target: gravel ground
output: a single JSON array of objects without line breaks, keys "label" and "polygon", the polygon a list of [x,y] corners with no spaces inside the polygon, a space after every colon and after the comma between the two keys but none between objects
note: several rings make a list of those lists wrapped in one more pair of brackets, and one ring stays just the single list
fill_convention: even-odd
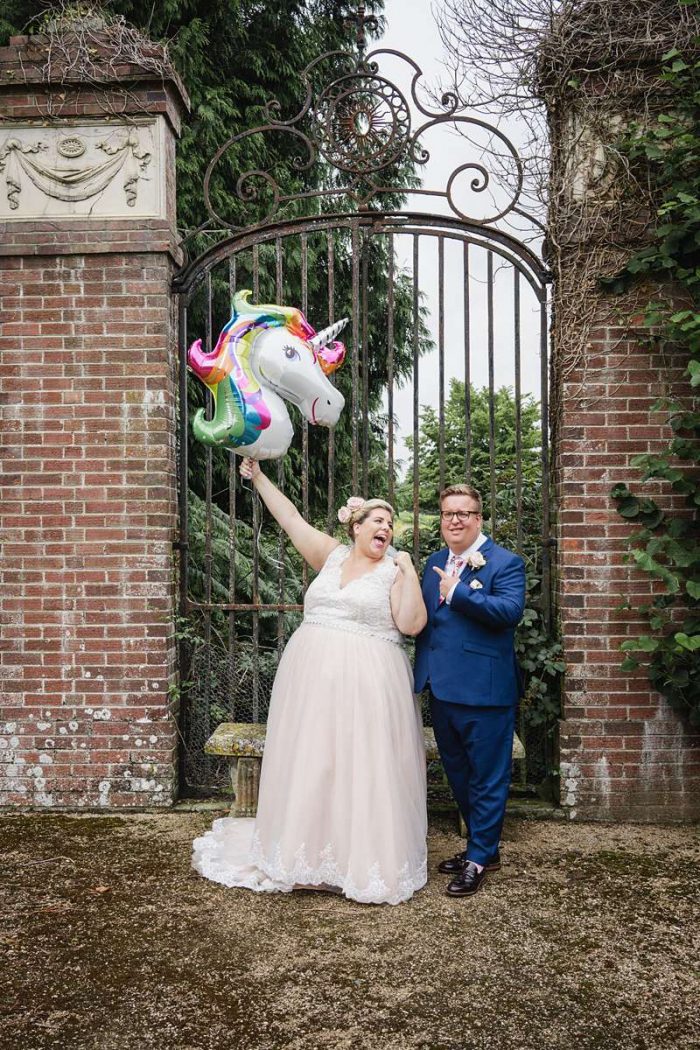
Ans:
[{"label": "gravel ground", "polygon": [[434,864],[460,846],[448,822],[432,826],[429,843],[432,874],[427,888],[399,907],[358,905],[327,894],[260,895],[223,888],[199,878],[189,867],[190,841],[210,823],[212,812],[175,812],[161,814],[0,816],[5,857],[0,881],[2,972],[0,1003],[0,1047],[21,1050],[98,1048],[102,1050],[419,1050],[676,1050],[700,1047],[698,920],[698,833],[696,828],[536,822],[509,818],[503,835],[504,868],[471,900],[448,899]]}]

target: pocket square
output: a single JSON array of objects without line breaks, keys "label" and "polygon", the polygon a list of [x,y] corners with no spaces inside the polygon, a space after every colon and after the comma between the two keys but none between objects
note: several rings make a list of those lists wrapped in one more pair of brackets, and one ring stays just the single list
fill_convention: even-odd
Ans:
[{"label": "pocket square", "polygon": [[477,579],[473,579],[469,585],[471,589],[483,589],[483,584]]}]

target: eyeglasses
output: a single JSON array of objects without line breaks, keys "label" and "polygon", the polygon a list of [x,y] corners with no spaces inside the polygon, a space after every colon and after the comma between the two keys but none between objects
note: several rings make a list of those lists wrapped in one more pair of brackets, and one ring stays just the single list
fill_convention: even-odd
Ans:
[{"label": "eyeglasses", "polygon": [[481,512],[472,510],[467,511],[461,510],[456,511],[441,511],[440,516],[443,521],[449,521],[456,517],[460,523],[466,523],[471,515],[479,516]]}]

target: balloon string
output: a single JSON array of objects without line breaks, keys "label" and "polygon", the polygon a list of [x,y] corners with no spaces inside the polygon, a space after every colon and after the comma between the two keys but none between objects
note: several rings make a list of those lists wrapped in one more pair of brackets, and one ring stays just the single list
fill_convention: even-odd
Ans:
[{"label": "balloon string", "polygon": [[[261,542],[261,535],[263,527],[263,502],[251,479],[246,479],[241,476],[240,480],[242,488],[246,488],[250,487],[252,500],[257,504],[259,524],[257,530],[253,532],[253,544],[258,553],[259,557],[263,557],[263,548]],[[278,560],[268,552],[265,555],[268,563],[279,570],[284,569],[284,563]],[[229,454],[235,457],[234,451],[229,449]]]},{"label": "balloon string", "polygon": [[[263,527],[263,502],[251,480],[252,495],[258,506],[259,525],[254,536],[254,543],[261,560],[263,556],[263,548],[261,542],[261,535]],[[284,569],[284,562],[277,559],[269,552],[265,552],[265,556],[268,563],[279,570]]]}]

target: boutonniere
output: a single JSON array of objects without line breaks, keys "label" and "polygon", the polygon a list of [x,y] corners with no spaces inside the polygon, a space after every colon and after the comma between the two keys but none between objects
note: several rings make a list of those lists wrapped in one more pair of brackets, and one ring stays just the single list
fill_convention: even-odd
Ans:
[{"label": "boutonniere", "polygon": [[[481,568],[486,564],[486,560],[479,550],[469,553],[465,559],[466,563],[471,569],[476,571]],[[477,586],[481,587],[481,583]]]}]

